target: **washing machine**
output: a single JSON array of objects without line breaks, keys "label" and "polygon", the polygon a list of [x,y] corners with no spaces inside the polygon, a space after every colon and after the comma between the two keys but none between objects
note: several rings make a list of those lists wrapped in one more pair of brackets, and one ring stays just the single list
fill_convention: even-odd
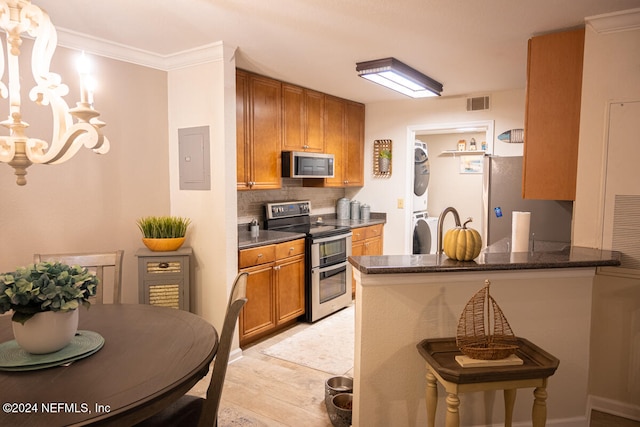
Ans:
[{"label": "washing machine", "polygon": [[437,227],[438,217],[429,217],[427,211],[413,213],[413,254],[435,254],[437,249]]},{"label": "washing machine", "polygon": [[427,201],[428,187],[430,175],[430,168],[426,142],[416,140],[414,150],[414,181],[413,212],[422,212],[427,210]]}]

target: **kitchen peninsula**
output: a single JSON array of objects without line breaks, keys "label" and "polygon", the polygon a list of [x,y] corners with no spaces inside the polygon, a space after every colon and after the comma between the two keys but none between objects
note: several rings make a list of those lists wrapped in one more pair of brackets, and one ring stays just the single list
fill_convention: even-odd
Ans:
[{"label": "kitchen peninsula", "polygon": [[[558,422],[565,426],[587,426],[587,402],[589,367],[592,289],[596,267],[620,265],[619,253],[581,247],[557,247],[536,241],[536,252],[509,253],[504,245],[497,244],[486,250],[474,261],[467,262],[453,261],[442,255],[359,256],[350,258],[356,283],[356,304],[353,427],[427,425],[425,401],[426,373],[424,360],[417,351],[416,344],[426,338],[455,337],[459,317],[466,303],[483,285],[485,279],[491,280],[491,292],[503,311],[516,335],[527,339],[560,359],[560,366],[548,383],[547,420],[551,423]],[[501,395],[493,391],[461,394],[460,417],[461,425],[489,425],[504,423],[504,408]],[[515,405],[513,422],[529,424],[534,390],[520,390]],[[436,425],[444,425],[445,393],[440,389]]]}]

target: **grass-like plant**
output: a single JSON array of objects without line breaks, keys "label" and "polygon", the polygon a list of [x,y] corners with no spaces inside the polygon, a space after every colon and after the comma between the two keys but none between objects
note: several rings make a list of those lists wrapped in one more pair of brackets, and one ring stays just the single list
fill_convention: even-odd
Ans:
[{"label": "grass-like plant", "polygon": [[177,238],[185,236],[187,229],[191,222],[189,218],[170,216],[150,216],[138,219],[137,222],[138,227],[142,233],[144,238]]}]

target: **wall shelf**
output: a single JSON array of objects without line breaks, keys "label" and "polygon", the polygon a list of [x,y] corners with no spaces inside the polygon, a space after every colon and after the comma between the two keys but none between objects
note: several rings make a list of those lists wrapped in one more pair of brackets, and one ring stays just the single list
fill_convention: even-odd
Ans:
[{"label": "wall shelf", "polygon": [[455,155],[457,154],[462,155],[483,155],[487,153],[487,151],[485,150],[467,150],[463,151],[455,150],[445,150],[441,152],[443,153],[442,154],[450,155],[448,154]]}]

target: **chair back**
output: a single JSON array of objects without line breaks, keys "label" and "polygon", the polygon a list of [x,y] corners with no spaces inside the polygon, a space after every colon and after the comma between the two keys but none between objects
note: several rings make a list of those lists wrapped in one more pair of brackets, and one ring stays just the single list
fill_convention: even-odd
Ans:
[{"label": "chair back", "polygon": [[93,253],[78,253],[56,254],[34,254],[34,263],[44,262],[42,261],[61,262],[70,265],[78,265],[86,268],[94,274],[100,280],[100,284],[96,289],[95,303],[101,304],[104,303],[104,272],[105,268],[113,268],[113,303],[119,304],[121,300],[122,264],[124,250],[118,250],[113,252]]},{"label": "chair back", "polygon": [[211,427],[217,425],[217,416],[231,349],[232,342],[235,331],[237,321],[240,311],[247,301],[246,294],[246,289],[248,273],[244,272],[237,275],[233,284],[230,296],[222,330],[220,336],[218,349],[216,354],[210,382],[198,425],[200,427]]}]

